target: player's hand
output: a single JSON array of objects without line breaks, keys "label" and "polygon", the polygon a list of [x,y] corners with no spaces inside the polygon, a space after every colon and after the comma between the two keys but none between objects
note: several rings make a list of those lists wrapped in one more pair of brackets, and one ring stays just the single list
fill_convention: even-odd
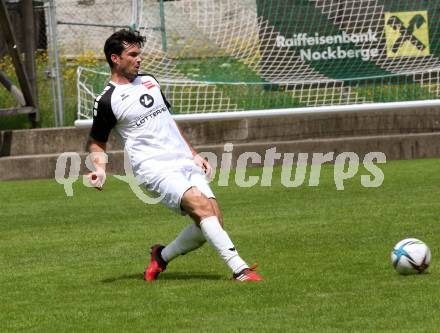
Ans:
[{"label": "player's hand", "polygon": [[208,162],[209,161],[198,154],[197,153],[194,157],[194,162],[202,169],[206,176],[210,179],[212,175],[212,168]]},{"label": "player's hand", "polygon": [[106,178],[106,174],[104,169],[96,169],[98,170],[92,172],[88,174],[88,179],[90,184],[97,189],[101,191],[105,182]]}]

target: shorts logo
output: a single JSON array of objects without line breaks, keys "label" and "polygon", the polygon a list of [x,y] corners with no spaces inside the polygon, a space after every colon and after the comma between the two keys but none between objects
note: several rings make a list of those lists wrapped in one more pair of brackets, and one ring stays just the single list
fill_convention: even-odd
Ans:
[{"label": "shorts logo", "polygon": [[385,12],[385,30],[387,50],[387,56],[391,58],[396,57],[422,57],[430,55],[429,36],[428,15],[428,11],[415,11],[411,12]]},{"label": "shorts logo", "polygon": [[154,104],[154,100],[153,97],[147,94],[143,94],[140,98],[139,100],[142,105],[147,108],[149,108]]}]

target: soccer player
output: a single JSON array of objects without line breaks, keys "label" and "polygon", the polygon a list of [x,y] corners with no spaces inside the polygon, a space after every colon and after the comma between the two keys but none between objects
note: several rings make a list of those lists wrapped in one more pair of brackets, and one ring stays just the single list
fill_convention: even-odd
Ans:
[{"label": "soccer player", "polygon": [[163,197],[161,202],[169,208],[183,215],[189,215],[193,221],[167,246],[156,244],[152,248],[150,261],[144,275],[144,279],[151,282],[157,279],[158,275],[166,269],[168,263],[177,257],[199,248],[207,241],[217,252],[233,273],[233,279],[240,281],[260,281],[261,277],[240,257],[232,241],[224,229],[221,211],[205,177],[211,173],[211,167],[207,161],[200,156],[177,125],[170,113],[170,105],[161,91],[158,81],[151,75],[139,73],[142,58],[141,48],[146,39],[136,32],[121,30],[112,34],[105,42],[104,53],[111,69],[111,80],[100,95],[95,100],[93,112],[93,123],[90,135],[89,151],[93,154],[92,160],[96,170],[88,175],[90,183],[100,190],[105,183],[105,160],[102,154],[105,150],[110,131],[114,128],[121,139],[136,177],[141,180],[148,190]]}]

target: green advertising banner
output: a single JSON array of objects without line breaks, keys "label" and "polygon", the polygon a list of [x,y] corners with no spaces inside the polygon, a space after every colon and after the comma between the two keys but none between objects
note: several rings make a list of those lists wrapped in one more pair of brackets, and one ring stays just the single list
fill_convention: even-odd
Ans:
[{"label": "green advertising banner", "polygon": [[[368,80],[394,76],[396,81],[399,74],[420,74],[433,69],[433,65],[438,67],[439,39],[439,1],[392,1],[388,0],[376,1],[351,1],[257,0],[257,14],[275,29],[271,39],[260,50],[264,59],[269,63],[281,55],[294,66],[308,68],[325,78],[339,80],[356,80],[356,85],[360,79]],[[311,77],[310,71],[297,71],[297,80],[306,80]],[[266,28],[263,24],[260,37],[263,37]],[[413,78],[405,78],[406,82]]]}]

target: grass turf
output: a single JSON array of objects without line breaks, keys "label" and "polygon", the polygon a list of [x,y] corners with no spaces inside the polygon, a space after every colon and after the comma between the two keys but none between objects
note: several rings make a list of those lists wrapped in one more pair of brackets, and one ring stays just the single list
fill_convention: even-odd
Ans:
[{"label": "grass turf", "polygon": [[[0,182],[0,296],[0,332],[7,332],[196,332],[327,332],[350,331],[375,332],[380,331],[423,332],[436,331],[440,325],[436,310],[440,307],[438,255],[440,248],[439,202],[440,190],[439,160],[426,160],[390,162],[381,166],[386,177],[381,188],[362,188],[359,175],[369,173],[361,170],[352,180],[345,182],[345,191],[337,191],[333,179],[333,165],[324,166],[319,187],[286,188],[280,184],[280,169],[275,170],[272,187],[243,188],[235,187],[232,176],[228,187],[213,186],[225,215],[226,227],[242,256],[250,263],[258,260],[265,281],[257,284],[241,284],[230,281],[230,272],[209,246],[174,261],[156,283],[148,284],[142,280],[149,246],[156,242],[169,242],[189,220],[175,215],[159,205],[145,205],[134,196],[127,185],[110,176],[103,193],[83,187],[80,182],[74,183],[74,197],[66,198],[62,186],[51,180]],[[389,262],[390,251],[397,241],[410,236],[422,239],[429,245],[433,254],[433,263],[426,274],[404,277],[395,273]],[[248,175],[261,175],[261,169],[250,169]]]}]

